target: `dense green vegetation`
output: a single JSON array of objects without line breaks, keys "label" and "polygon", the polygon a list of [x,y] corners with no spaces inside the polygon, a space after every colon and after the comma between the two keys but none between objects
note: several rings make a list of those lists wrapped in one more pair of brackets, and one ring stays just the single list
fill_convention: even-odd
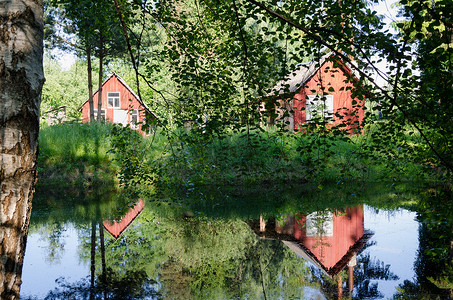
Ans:
[{"label": "dense green vegetation", "polygon": [[415,164],[404,156],[394,156],[391,162],[366,153],[367,147],[372,148],[367,132],[363,135],[338,137],[333,135],[325,136],[315,133],[308,135],[299,133],[282,135],[271,129],[261,132],[256,132],[247,136],[233,133],[221,138],[198,144],[197,137],[187,131],[180,131],[171,134],[171,139],[160,130],[144,138],[132,130],[109,124],[62,124],[43,128],[40,135],[40,155],[39,162],[40,184],[48,184],[58,182],[62,184],[89,184],[106,182],[116,182],[128,186],[138,186],[148,184],[165,189],[175,184],[188,188],[201,185],[261,185],[271,183],[298,183],[315,182],[320,185],[328,183],[415,181],[439,181],[439,175],[419,164]]},{"label": "dense green vegetation", "polygon": [[[62,125],[43,129],[40,136],[40,183],[44,185],[59,182],[92,187],[94,182],[106,185],[119,184],[129,190],[145,195],[154,194],[163,205],[181,205],[184,200],[191,210],[215,215],[220,209],[234,217],[242,209],[257,213],[267,203],[269,211],[281,210],[286,212],[305,203],[302,199],[320,199],[319,191],[325,191],[334,208],[355,202],[355,194],[368,195],[381,205],[402,204],[418,208],[425,225],[420,230],[422,237],[420,268],[430,263],[445,267],[441,276],[427,280],[418,278],[401,286],[401,297],[417,297],[431,284],[451,289],[452,243],[451,216],[443,213],[451,206],[451,178],[453,170],[452,83],[453,78],[452,1],[403,0],[398,3],[403,21],[395,23],[396,33],[386,31],[381,18],[371,8],[370,1],[282,1],[278,0],[186,1],[116,1],[104,11],[100,8],[108,2],[57,0],[49,2],[48,16],[55,26],[51,36],[62,49],[65,38],[78,47],[72,48],[88,71],[88,87],[91,81],[92,56],[98,64],[99,82],[104,76],[102,70],[122,70],[126,79],[158,115],[158,128],[144,139],[130,129],[107,125]],[[275,92],[271,88],[294,69],[296,64],[308,61],[320,61],[329,52],[333,60],[347,64],[355,72],[353,95],[365,99],[367,106],[363,133],[348,136],[343,131],[327,126],[323,119],[305,126],[304,132],[292,133],[284,119],[293,112],[278,100],[280,92],[292,98],[286,86]],[[234,278],[215,278],[214,274],[226,274],[239,265],[244,252],[252,253],[259,244],[250,243],[248,251],[236,244],[238,251],[232,251],[232,256],[200,264],[180,245],[185,243],[203,252],[199,244],[214,245],[215,235],[227,233],[198,219],[175,223],[183,229],[167,224],[175,242],[170,241],[164,246],[179,254],[169,259],[163,270],[177,270],[193,287],[209,286],[213,296],[222,293],[236,295],[233,291],[220,290],[231,285]],[[197,188],[226,186],[232,189],[255,188],[278,194],[272,187],[276,183],[300,185],[307,191],[289,201],[258,201],[250,197],[246,202],[260,208],[241,207],[240,203],[228,201],[232,191],[209,194]],[[416,182],[426,192],[425,183],[434,184],[436,197],[429,200],[413,197],[401,200],[396,192],[372,198],[373,190],[366,184],[379,181],[387,184],[402,183],[408,188]],[[48,84],[43,108],[69,103],[73,113],[82,100],[69,101],[58,94],[61,90]],[[376,63],[382,60],[390,67],[386,74],[378,72],[386,87],[375,84]],[[229,219],[219,221],[219,227],[226,226],[242,232],[237,236],[247,240],[240,226]],[[280,107],[282,116],[271,129],[267,127],[267,116],[276,117],[273,107]],[[190,233],[198,228],[208,232],[201,243]],[[109,62],[103,59],[105,46],[113,49]],[[341,190],[349,183],[354,183],[359,193]],[[271,109],[264,114],[259,110],[263,98]],[[173,201],[169,195],[184,194]],[[324,87],[323,96],[333,91]],[[159,255],[153,250],[145,255]],[[171,288],[175,278],[168,278]],[[56,26],[64,18],[63,27]],[[148,270],[141,270],[140,279]],[[85,100],[93,93],[88,91]]]},{"label": "dense green vegetation", "polygon": [[[429,1],[402,1],[399,5],[404,21],[397,24],[398,32],[394,34],[384,30],[384,24],[367,1],[354,1],[348,4],[335,1],[289,3],[245,1],[219,3],[210,1],[162,2],[156,5],[150,3],[117,1],[115,6],[87,1],[56,0],[49,2],[46,15],[48,23],[47,45],[75,53],[88,73],[99,71],[99,84],[104,77],[105,70],[120,72],[143,99],[158,115],[159,132],[148,142],[149,146],[128,148],[128,134],[117,134],[112,148],[125,166],[121,181],[125,184],[134,177],[135,184],[145,184],[157,178],[162,183],[204,184],[209,183],[247,183],[286,180],[302,181],[377,180],[381,178],[449,180],[451,174],[450,101],[451,49],[448,45],[450,6],[441,1],[436,5],[437,14],[429,9]],[[333,60],[349,63],[355,74],[353,94],[360,99],[365,95],[367,110],[365,133],[359,136],[345,136],[343,131],[325,126],[322,120],[309,126],[311,135],[289,134],[284,117],[293,113],[271,95],[289,91],[271,91],[275,84],[294,69],[297,62],[320,61],[326,53],[332,54]],[[60,94],[70,83],[59,83],[60,88],[52,86],[72,72],[58,79],[54,77],[58,70],[51,61],[47,66],[50,81],[46,87],[43,108],[69,103],[76,119],[75,107],[82,102],[73,90],[64,97]],[[267,99],[266,107],[280,106],[283,116],[272,129],[265,128],[267,114],[260,114],[258,99]],[[385,89],[373,82],[375,62],[385,58],[390,68],[388,74],[381,76],[386,83]],[[375,112],[379,110],[386,120],[377,120]],[[102,5],[109,6],[104,12]]]}]

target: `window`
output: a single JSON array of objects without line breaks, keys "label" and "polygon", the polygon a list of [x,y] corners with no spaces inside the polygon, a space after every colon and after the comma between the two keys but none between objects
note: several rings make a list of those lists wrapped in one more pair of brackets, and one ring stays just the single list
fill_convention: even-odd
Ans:
[{"label": "window", "polygon": [[333,236],[333,213],[325,211],[323,212],[317,212],[310,214],[306,217],[306,236]]},{"label": "window", "polygon": [[333,95],[308,95],[306,102],[306,121],[322,120],[326,121],[327,120],[332,120],[333,114]]},{"label": "window", "polygon": [[[101,109],[101,117],[103,122],[105,122],[106,118],[106,111],[105,109]],[[98,114],[98,110],[96,109],[94,109],[94,115],[96,120],[97,120]]]},{"label": "window", "polygon": [[107,95],[107,97],[108,107],[113,108],[120,108],[120,93],[118,92],[109,92]]},{"label": "window", "polygon": [[138,111],[137,109],[133,109],[135,110],[131,110],[131,128],[134,129],[138,129],[139,116]]}]

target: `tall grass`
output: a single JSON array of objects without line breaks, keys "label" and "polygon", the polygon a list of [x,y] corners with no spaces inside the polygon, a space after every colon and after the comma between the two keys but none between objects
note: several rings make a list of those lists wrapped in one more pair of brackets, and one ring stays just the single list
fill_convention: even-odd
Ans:
[{"label": "tall grass", "polygon": [[395,159],[391,164],[372,155],[365,150],[367,141],[363,136],[337,136],[329,134],[316,134],[290,133],[284,134],[271,130],[253,132],[249,135],[241,133],[234,133],[203,143],[190,143],[190,136],[174,142],[177,151],[171,166],[167,164],[163,179],[173,182],[178,181],[183,184],[247,184],[277,182],[354,182],[359,181],[366,182],[401,180],[420,180],[424,179],[421,171],[421,167],[407,161]]},{"label": "tall grass", "polygon": [[129,181],[135,186],[144,181],[172,186],[176,184],[189,186],[203,184],[229,185],[234,184],[261,184],[297,182],[313,182],[317,183],[336,182],[369,182],[395,180],[423,180],[426,176],[418,165],[399,159],[388,162],[365,151],[366,146],[370,149],[366,135],[354,136],[338,136],[327,134],[279,133],[274,130],[254,131],[249,134],[232,132],[221,137],[204,138],[183,129],[170,132],[159,130],[144,138],[135,132],[108,124],[63,124],[44,128],[40,134],[40,151],[38,166],[42,178],[48,179],[57,178],[70,183],[77,181],[86,182],[104,180],[128,185]]},{"label": "tall grass", "polygon": [[62,124],[44,128],[40,131],[39,140],[38,175],[41,180],[52,179],[72,182],[79,180],[104,180],[106,175],[114,172],[118,168],[116,164],[112,162],[112,156],[108,152],[111,147],[109,136],[111,125],[107,124]]}]

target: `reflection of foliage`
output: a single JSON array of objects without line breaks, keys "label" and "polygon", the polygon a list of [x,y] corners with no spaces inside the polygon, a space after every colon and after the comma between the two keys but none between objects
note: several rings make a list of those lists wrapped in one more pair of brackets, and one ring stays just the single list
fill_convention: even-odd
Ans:
[{"label": "reflection of foliage", "polygon": [[[57,189],[48,187],[41,186],[35,194],[32,213],[30,223],[29,233],[32,234],[39,232],[41,238],[47,245],[47,260],[54,263],[59,261],[65,249],[62,240],[64,233],[67,229],[69,223],[72,223],[76,229],[80,229],[79,234],[83,231],[85,226],[95,220],[99,220],[106,216],[116,218],[125,214],[123,207],[128,208],[131,200],[119,193],[117,190],[110,187],[101,186],[96,188],[88,189],[78,186]],[[89,237],[86,241],[89,246]],[[90,235],[87,230],[87,237]]]},{"label": "reflection of foliage", "polygon": [[159,281],[162,285],[161,294],[170,299],[188,299],[192,298],[192,294],[191,290],[190,285],[192,278],[188,272],[189,271],[184,270],[180,263],[172,260],[169,260],[161,266],[159,279]]},{"label": "reflection of foliage", "polygon": [[128,206],[131,200],[122,193],[119,193],[118,189],[110,186],[100,186],[89,188],[83,186],[76,185],[62,188],[48,187],[38,187],[33,200],[33,207],[30,225],[30,231],[33,232],[34,228],[49,223],[64,223],[71,222],[75,224],[84,224],[99,220],[106,216],[115,217],[124,212],[122,208]]},{"label": "reflection of foliage", "polygon": [[326,241],[325,237],[331,235],[332,226],[332,222],[333,214],[328,210],[322,210],[324,211],[315,212],[307,216],[306,221],[306,229],[307,235],[314,236],[315,238],[315,242],[313,246],[313,249],[320,247],[320,257],[317,258],[324,262],[325,257],[324,252],[324,248],[333,246],[328,242]]},{"label": "reflection of foliage", "polygon": [[379,260],[374,260],[370,258],[370,254],[369,253],[360,257],[357,270],[359,271],[357,275],[364,275],[368,278],[372,279],[387,280],[397,280],[400,278],[390,271],[390,265],[386,265]]},{"label": "reflection of foliage", "polygon": [[196,188],[172,190],[166,190],[163,197],[170,198],[176,203],[186,203],[192,211],[201,211],[208,216],[218,218],[228,218],[257,219],[261,214],[266,218],[290,214],[302,211],[307,214],[317,211],[321,211],[328,207],[333,211],[343,211],[348,207],[352,207],[362,203],[366,203],[377,208],[396,208],[413,204],[417,199],[417,194],[408,192],[413,190],[413,186],[404,183],[392,185],[375,183],[368,185],[342,184],[327,185],[320,189],[318,184],[280,185],[259,185],[248,187],[234,187],[229,186],[223,187],[207,187],[202,189]]},{"label": "reflection of foliage", "polygon": [[162,238],[166,239],[165,248],[173,257],[162,266],[160,272],[163,285],[162,294],[171,298],[177,298],[176,293],[184,298],[191,296],[197,299],[230,298],[241,298],[245,293],[252,298],[260,298],[265,293],[268,298],[293,298],[301,294],[300,287],[317,286],[304,260],[297,257],[279,241],[258,240],[250,230],[246,224],[240,221],[210,220],[199,218],[173,218],[172,221],[160,219],[160,223],[165,229]]},{"label": "reflection of foliage", "polygon": [[47,254],[46,260],[50,263],[59,263],[61,259],[65,244],[63,240],[62,240],[65,229],[66,230],[65,226],[61,223],[53,222],[49,222],[43,226],[39,229],[40,235],[40,239],[47,243],[48,245],[46,250]]},{"label": "reflection of foliage", "polygon": [[237,266],[237,261],[244,258],[244,251],[247,246],[252,243],[253,236],[244,223],[235,221],[213,220],[209,220],[198,218],[181,219],[177,218],[161,224],[165,227],[166,237],[165,248],[174,261],[179,261],[185,270],[193,278],[190,284],[194,290],[217,289],[226,289],[234,278]]},{"label": "reflection of foliage", "polygon": [[[230,219],[215,219],[199,217],[199,213],[183,215],[178,209],[174,209],[173,201],[161,201],[158,206],[149,202],[142,213],[116,241],[106,234],[105,239],[105,254],[107,265],[107,286],[113,289],[124,281],[133,288],[149,290],[153,287],[151,279],[158,279],[160,292],[164,297],[178,299],[194,298],[199,299],[228,298],[263,298],[264,292],[268,299],[288,299],[301,297],[301,293],[319,293],[327,291],[323,287],[329,284],[335,290],[335,283],[328,283],[320,276],[314,276],[304,260],[298,257],[279,241],[261,240],[257,239],[244,222],[232,217],[235,211],[221,209]],[[113,211],[121,211],[119,204],[106,209],[92,196],[86,203],[75,201],[68,204],[68,211],[73,210],[78,212],[72,215],[42,214],[42,210],[35,211],[37,221],[44,223],[48,221],[70,219],[75,221],[81,241],[80,255],[82,260],[89,261],[90,237],[90,230],[85,228],[90,218],[105,216]],[[356,285],[359,289],[359,297],[380,297],[376,286],[369,279],[381,279],[394,280],[395,275],[381,262],[372,260],[369,255],[359,255],[359,265],[356,270]],[[284,200],[269,203],[267,214],[271,213],[270,205],[274,203],[274,210],[283,216],[293,207],[286,206],[293,203],[297,195]],[[89,290],[89,281],[82,283],[61,285],[54,292],[61,294],[76,291],[82,295],[83,286]],[[100,284],[102,278],[100,246],[97,240],[96,251],[96,267],[97,289],[101,289]],[[135,286],[126,280],[128,276],[142,282],[142,286]],[[311,209],[325,203],[311,203]],[[65,210],[57,205],[56,212]],[[37,224],[33,230],[41,230]],[[364,249],[373,243],[369,241]],[[306,195],[298,199],[309,198]],[[234,203],[241,203],[237,198]],[[350,197],[357,202],[357,197]],[[108,291],[115,294],[119,291]],[[317,199],[323,196],[318,194]]]},{"label": "reflection of foliage", "polygon": [[[173,240],[169,246],[176,251],[181,251],[176,255],[181,258],[186,266],[192,267],[196,267],[203,264],[214,265],[220,263],[226,262],[232,259],[242,258],[246,245],[250,243],[252,238],[244,223],[225,220],[192,219],[185,222],[187,226],[184,226],[180,236]],[[183,249],[178,247],[174,248],[175,242],[183,246]]]},{"label": "reflection of foliage", "polygon": [[[160,262],[165,260],[165,256],[162,252],[163,240],[158,237],[162,233],[157,225],[153,212],[145,208],[140,215],[116,241],[110,235],[106,234],[104,239],[105,245],[105,255],[107,267],[118,276],[124,277],[127,272],[144,272],[150,278],[156,278],[156,268]],[[90,229],[85,229],[80,231],[81,246],[80,253],[81,260],[89,261],[90,237]],[[96,261],[100,263],[102,254],[97,244]],[[99,275],[102,269],[98,266],[96,271]]]},{"label": "reflection of foliage", "polygon": [[131,272],[125,273],[125,276],[120,278],[112,274],[114,276],[107,276],[108,279],[106,284],[95,284],[95,286],[90,286],[90,279],[86,278],[73,283],[69,283],[63,278],[59,278],[57,281],[58,287],[48,293],[45,299],[96,299],[142,299],[146,297],[154,297],[158,295],[155,289],[155,282],[148,279],[143,272]]},{"label": "reflection of foliage", "polygon": [[396,298],[411,299],[436,299],[440,297],[447,297],[448,293],[452,293],[453,289],[453,261],[451,243],[453,239],[452,225],[453,217],[452,197],[451,192],[447,187],[443,189],[431,189],[423,193],[422,199],[419,203],[419,214],[418,218],[421,222],[419,228],[419,246],[418,255],[414,265],[416,276],[413,281],[406,281],[398,287],[398,292],[395,296]]},{"label": "reflection of foliage", "polygon": [[241,262],[241,267],[242,271],[241,278],[246,279],[242,284],[241,290],[248,290],[251,295],[255,295],[255,298],[261,298],[264,292],[269,299],[293,299],[303,297],[303,291],[307,288],[311,287],[315,289],[319,289],[319,284],[316,279],[312,274],[305,260],[298,257],[290,250],[279,241],[263,240],[258,240],[252,247],[248,248],[246,254],[247,260]]},{"label": "reflection of foliage", "polygon": [[356,286],[358,291],[358,295],[357,295],[359,299],[368,298],[382,298],[383,296],[378,290],[378,283],[371,283],[371,280],[397,280],[400,278],[390,271],[390,265],[386,265],[382,262],[378,260],[371,259],[370,254],[369,253],[363,254],[358,258],[358,263],[354,271],[354,275],[356,282]]}]

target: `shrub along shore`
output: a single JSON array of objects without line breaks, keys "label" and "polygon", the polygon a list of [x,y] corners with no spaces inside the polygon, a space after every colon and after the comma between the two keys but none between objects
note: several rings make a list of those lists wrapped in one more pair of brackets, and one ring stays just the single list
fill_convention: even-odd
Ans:
[{"label": "shrub along shore", "polygon": [[109,124],[62,124],[41,129],[39,138],[38,185],[110,185],[114,184],[135,185],[150,184],[163,187],[175,185],[191,187],[197,185],[264,185],[272,183],[297,183],[314,182],[318,184],[350,182],[403,181],[423,181],[435,179],[437,175],[428,169],[402,158],[386,159],[371,155],[364,150],[369,148],[366,134],[354,136],[338,136],[323,134],[279,133],[271,129],[261,132],[253,132],[249,134],[234,133],[218,138],[208,138],[182,130],[167,132],[156,131],[145,138],[128,128],[123,128]]}]

